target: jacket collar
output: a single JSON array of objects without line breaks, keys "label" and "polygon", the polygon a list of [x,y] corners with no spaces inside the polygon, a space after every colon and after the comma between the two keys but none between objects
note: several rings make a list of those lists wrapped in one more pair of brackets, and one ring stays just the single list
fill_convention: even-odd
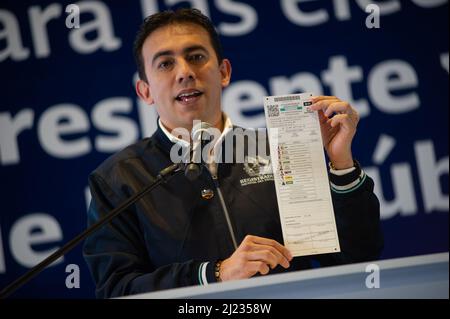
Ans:
[{"label": "jacket collar", "polygon": [[170,154],[171,149],[175,143],[171,141],[165,133],[160,127],[159,118],[158,119],[157,129],[153,136],[156,142],[156,143],[165,153]]},{"label": "jacket collar", "polygon": [[[171,134],[167,129],[163,127],[159,117],[158,116],[157,125],[157,129],[154,135],[156,139],[162,148],[166,153],[170,153],[172,146],[176,144],[181,144],[182,147],[190,147],[190,144],[184,140],[178,138]],[[224,124],[224,129],[220,137],[217,141],[215,147],[220,147],[226,135],[233,129],[233,125],[230,118],[223,112],[222,112]]]}]

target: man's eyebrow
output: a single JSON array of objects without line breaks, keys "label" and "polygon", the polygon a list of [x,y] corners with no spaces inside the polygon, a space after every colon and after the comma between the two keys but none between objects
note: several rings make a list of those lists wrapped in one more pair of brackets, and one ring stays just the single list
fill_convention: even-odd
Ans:
[{"label": "man's eyebrow", "polygon": [[174,52],[170,50],[167,50],[158,52],[153,56],[152,61],[152,65],[154,64],[156,60],[162,56],[173,56],[174,54]]},{"label": "man's eyebrow", "polygon": [[187,54],[185,53],[190,53],[194,51],[200,50],[205,52],[206,53],[208,52],[206,48],[204,46],[200,45],[194,45],[189,47],[188,47],[183,50],[184,53]]},{"label": "man's eyebrow", "polygon": [[[205,52],[206,54],[208,51],[204,46],[200,45],[193,45],[183,49],[183,53],[186,54],[190,53],[194,51],[200,50]],[[166,50],[158,52],[153,56],[152,61],[152,65],[154,64],[156,60],[162,56],[171,56],[175,55],[174,51],[170,50]]]}]

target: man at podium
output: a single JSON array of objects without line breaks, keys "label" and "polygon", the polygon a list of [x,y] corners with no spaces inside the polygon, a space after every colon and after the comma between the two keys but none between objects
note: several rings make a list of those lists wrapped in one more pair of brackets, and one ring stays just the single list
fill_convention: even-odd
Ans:
[{"label": "man at podium", "polygon": [[[107,298],[192,285],[206,285],[213,282],[233,280],[286,271],[307,269],[317,264],[325,266],[373,260],[379,257],[383,244],[379,219],[379,202],[373,192],[373,180],[366,175],[352,155],[351,146],[359,118],[355,108],[335,97],[321,96],[315,98],[311,109],[319,112],[323,141],[330,165],[329,177],[341,252],[294,258],[284,245],[273,179],[266,170],[263,178],[254,178],[252,183],[239,182],[259,172],[251,169],[255,163],[228,162],[216,164],[200,171],[198,178],[191,181],[183,174],[175,175],[86,240],[83,250],[84,256],[96,284],[96,297]],[[160,171],[172,164],[171,155],[174,145],[188,148],[190,143],[173,134],[175,128],[191,132],[195,120],[209,123],[224,135],[233,128],[232,119],[222,112],[221,101],[222,90],[231,82],[231,62],[223,57],[220,40],[210,20],[196,9],[180,9],[174,12],[157,13],[145,19],[137,35],[134,48],[140,80],[136,84],[137,95],[158,112],[158,129],[152,136],[137,142],[107,159],[89,177],[92,199],[88,213],[88,224],[94,223],[129,197],[153,182]]]}]

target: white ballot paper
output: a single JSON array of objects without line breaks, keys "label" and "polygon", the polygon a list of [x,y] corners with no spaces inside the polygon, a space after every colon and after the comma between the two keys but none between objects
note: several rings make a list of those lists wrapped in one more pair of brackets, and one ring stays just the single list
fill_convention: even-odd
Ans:
[{"label": "white ballot paper", "polygon": [[264,107],[269,139],[274,178],[282,229],[285,246],[289,249],[294,256],[301,256],[336,252],[340,251],[339,243],[331,196],[326,164],[319,121],[317,112],[310,110],[312,93],[265,97]]}]

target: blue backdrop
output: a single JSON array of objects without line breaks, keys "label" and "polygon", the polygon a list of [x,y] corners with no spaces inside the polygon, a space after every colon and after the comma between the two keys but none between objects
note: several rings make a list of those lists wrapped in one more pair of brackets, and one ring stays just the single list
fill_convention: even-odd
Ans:
[{"label": "blue backdrop", "polygon": [[[251,127],[264,127],[263,96],[310,91],[320,94],[335,95],[352,103],[360,111],[361,119],[353,150],[362,165],[375,180],[382,208],[382,223],[385,236],[384,258],[390,258],[448,251],[449,175],[448,139],[448,38],[448,0],[392,0],[378,1],[356,0],[287,0],[275,1],[200,0],[80,1],[75,8],[67,1],[1,1],[0,12],[0,285],[2,288],[86,227],[87,175],[108,156],[136,140],[151,134],[156,127],[154,109],[139,102],[134,93],[135,68],[131,49],[135,33],[143,18],[153,12],[181,6],[197,6],[212,18],[221,35],[226,55],[233,64],[233,81],[223,95],[224,108],[236,124]],[[50,267],[16,293],[14,297],[91,298],[94,288],[87,268],[82,258],[81,245]],[[78,271],[81,279],[78,288],[69,289],[65,281]],[[80,10],[80,25],[76,27],[76,7]]]}]

